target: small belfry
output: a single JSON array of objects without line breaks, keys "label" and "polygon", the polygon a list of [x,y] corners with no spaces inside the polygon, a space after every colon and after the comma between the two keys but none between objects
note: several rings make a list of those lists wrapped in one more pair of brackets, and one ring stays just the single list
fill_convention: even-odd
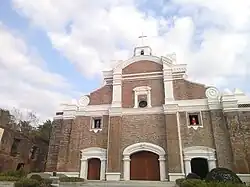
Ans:
[{"label": "small belfry", "polygon": [[144,45],[144,38],[148,37],[144,35],[143,36],[143,32],[142,35],[137,38],[141,39],[141,44],[139,46],[135,47],[134,52],[134,56],[140,56],[144,55],[147,56],[151,56],[152,54],[152,49],[148,46]]}]

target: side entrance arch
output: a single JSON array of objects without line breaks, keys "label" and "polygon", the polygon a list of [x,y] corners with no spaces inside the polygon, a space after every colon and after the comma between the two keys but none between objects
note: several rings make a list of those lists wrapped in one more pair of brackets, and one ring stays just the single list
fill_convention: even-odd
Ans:
[{"label": "side entrance arch", "polygon": [[193,173],[195,173],[201,177],[201,178],[205,178],[205,177],[209,171],[216,167],[216,161],[215,154],[215,150],[211,148],[202,146],[195,146],[191,147],[188,147],[183,150],[185,167],[185,174],[187,175],[192,172]]},{"label": "side entrance arch", "polygon": [[192,173],[196,173],[198,175],[203,179],[204,179],[209,171],[208,164],[208,163],[207,159],[203,158],[196,157],[198,158],[192,158],[191,161],[191,171]]},{"label": "side entrance arch", "polygon": [[138,143],[131,145],[124,149],[123,154],[124,170],[123,175],[124,173],[124,180],[160,180],[162,181],[166,179],[165,157],[165,153],[164,149],[157,145],[149,143],[144,142],[142,143]]},{"label": "side entrance arch", "polygon": [[106,149],[101,148],[97,147],[92,147],[88,148],[81,150],[81,158],[80,177],[82,178],[90,180],[105,180],[106,161]]}]

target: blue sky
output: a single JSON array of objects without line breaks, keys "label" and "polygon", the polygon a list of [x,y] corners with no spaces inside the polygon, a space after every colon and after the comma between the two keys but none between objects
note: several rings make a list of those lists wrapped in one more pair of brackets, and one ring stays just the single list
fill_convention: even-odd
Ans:
[{"label": "blue sky", "polygon": [[227,88],[231,89],[238,87],[248,94],[250,90],[248,82],[250,67],[249,56],[250,36],[249,32],[250,10],[250,2],[246,0],[240,0],[236,2],[232,0],[213,0],[209,1],[185,0],[154,1],[144,0],[114,0],[92,1],[74,0],[74,4],[69,0],[58,1],[48,0],[39,1],[29,0],[0,0],[0,76],[4,82],[0,83],[2,106],[9,109],[14,107],[35,112],[42,118],[52,117],[60,102],[68,102],[94,90],[102,85],[102,79],[101,70],[109,69],[119,60],[125,60],[131,56],[134,46],[138,44],[138,36],[143,32],[147,37],[146,43],[152,47],[154,55],[159,56],[174,52],[177,54],[177,63],[188,63],[188,72],[190,80],[210,85],[214,85],[221,89]]}]

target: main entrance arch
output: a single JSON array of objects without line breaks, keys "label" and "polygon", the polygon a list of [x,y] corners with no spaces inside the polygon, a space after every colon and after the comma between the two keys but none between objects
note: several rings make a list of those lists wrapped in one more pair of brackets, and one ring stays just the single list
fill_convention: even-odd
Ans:
[{"label": "main entrance arch", "polygon": [[139,143],[133,144],[124,149],[123,154],[124,170],[123,175],[124,173],[124,180],[160,180],[162,181],[166,179],[165,157],[165,152],[163,148],[157,145],[145,142],[141,142],[143,143]]}]

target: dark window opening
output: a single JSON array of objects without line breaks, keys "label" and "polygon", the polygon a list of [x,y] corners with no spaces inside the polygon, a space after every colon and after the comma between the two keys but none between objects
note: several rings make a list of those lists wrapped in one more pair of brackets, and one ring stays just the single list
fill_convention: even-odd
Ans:
[{"label": "dark window opening", "polygon": [[147,101],[143,100],[139,102],[139,106],[140,108],[144,108],[147,107]]},{"label": "dark window opening", "polygon": [[10,152],[11,156],[17,156],[18,152],[18,147],[21,140],[19,139],[14,138],[14,141],[11,148],[11,154]]},{"label": "dark window opening", "polygon": [[208,164],[208,163],[207,159],[201,158],[193,158],[191,161],[191,172],[196,174],[202,178],[200,179],[204,179],[209,171]]},{"label": "dark window opening", "polygon": [[18,163],[16,170],[17,171],[24,169],[24,163]]},{"label": "dark window opening", "polygon": [[141,50],[140,54],[143,55],[144,55],[144,50]]},{"label": "dark window opening", "polygon": [[37,155],[38,147],[34,146],[33,146],[30,151],[30,159],[33,159],[31,160],[35,159],[36,153]]},{"label": "dark window opening", "polygon": [[94,128],[97,129],[101,129],[101,119],[94,119]]},{"label": "dark window opening", "polygon": [[63,115],[63,112],[56,112],[56,115]]},{"label": "dark window opening", "polygon": [[200,125],[199,119],[199,115],[197,114],[193,114],[189,115],[189,124],[192,125]]}]

